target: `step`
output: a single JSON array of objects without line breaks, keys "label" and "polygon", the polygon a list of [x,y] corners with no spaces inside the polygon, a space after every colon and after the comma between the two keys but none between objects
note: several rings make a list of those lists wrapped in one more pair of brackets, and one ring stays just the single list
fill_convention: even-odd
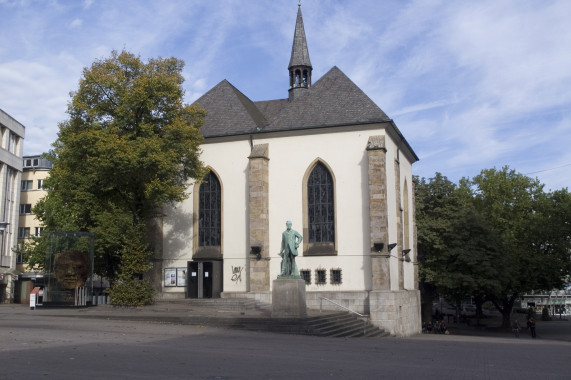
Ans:
[{"label": "step", "polygon": [[[190,317],[184,320],[182,324],[202,324],[212,326],[253,331],[263,331],[286,334],[293,334],[335,337],[383,337],[389,335],[386,331],[370,324],[365,325],[363,319],[347,312],[334,312],[328,311],[315,315],[316,311],[314,309],[311,316],[306,318],[273,318],[262,315],[257,316],[253,315],[246,317],[229,315],[223,318],[204,316]],[[210,308],[224,311],[270,310],[272,306],[249,298],[239,299],[234,298],[230,299],[216,298],[218,299],[188,299],[173,301],[160,301],[164,303],[183,303],[190,306]]]}]

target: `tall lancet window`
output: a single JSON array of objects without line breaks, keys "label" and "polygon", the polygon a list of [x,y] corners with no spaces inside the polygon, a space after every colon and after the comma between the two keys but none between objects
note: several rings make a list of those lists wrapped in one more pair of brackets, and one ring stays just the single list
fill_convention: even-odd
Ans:
[{"label": "tall lancet window", "polygon": [[200,247],[213,246],[221,246],[221,188],[220,183],[216,175],[211,171],[203,178],[203,182],[200,186],[199,191],[199,209],[198,242]]},{"label": "tall lancet window", "polygon": [[309,243],[333,243],[335,239],[334,197],[334,185],[332,176],[328,169],[319,161],[312,171],[307,182],[308,227],[308,237]]}]

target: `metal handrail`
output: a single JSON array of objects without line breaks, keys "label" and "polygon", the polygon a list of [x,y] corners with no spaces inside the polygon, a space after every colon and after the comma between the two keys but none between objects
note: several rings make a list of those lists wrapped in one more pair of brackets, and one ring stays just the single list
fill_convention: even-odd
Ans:
[{"label": "metal handrail", "polygon": [[369,317],[368,315],[364,315],[352,310],[329,299],[325,297],[320,297],[320,314],[322,311],[322,301],[325,300],[345,310],[362,318],[367,318],[363,320],[364,324],[363,329],[363,334],[365,335]]},{"label": "metal handrail", "polygon": [[322,312],[322,300],[325,300],[341,308],[354,314],[355,314],[360,317],[364,317],[368,318],[369,317],[368,315],[364,315],[354,311],[331,300],[325,297],[320,297],[322,296],[318,297],[321,299],[320,304],[320,312]]}]

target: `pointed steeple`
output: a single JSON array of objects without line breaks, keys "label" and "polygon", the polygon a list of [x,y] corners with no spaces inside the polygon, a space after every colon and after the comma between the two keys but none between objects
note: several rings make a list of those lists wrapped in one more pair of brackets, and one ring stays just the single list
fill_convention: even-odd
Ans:
[{"label": "pointed steeple", "polygon": [[298,10],[296,23],[293,42],[291,56],[288,68],[290,79],[289,96],[290,100],[293,100],[295,92],[311,87],[311,77],[312,67],[309,56],[306,38],[304,28],[301,10],[301,4],[298,4]]}]

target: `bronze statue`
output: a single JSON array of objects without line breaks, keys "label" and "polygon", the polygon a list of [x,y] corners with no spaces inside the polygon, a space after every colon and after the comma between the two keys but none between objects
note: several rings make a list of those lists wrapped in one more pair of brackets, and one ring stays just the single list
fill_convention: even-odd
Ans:
[{"label": "bronze statue", "polygon": [[296,231],[291,229],[292,225],[292,221],[287,221],[286,224],[287,229],[282,234],[281,250],[279,254],[282,258],[281,268],[281,272],[278,278],[301,278],[294,258],[298,255],[297,249],[302,241],[302,236]]},{"label": "bronze statue", "polygon": [[88,271],[87,254],[77,251],[67,251],[58,253],[54,256],[54,274],[61,290],[72,290],[78,287],[84,286],[88,276]]}]

